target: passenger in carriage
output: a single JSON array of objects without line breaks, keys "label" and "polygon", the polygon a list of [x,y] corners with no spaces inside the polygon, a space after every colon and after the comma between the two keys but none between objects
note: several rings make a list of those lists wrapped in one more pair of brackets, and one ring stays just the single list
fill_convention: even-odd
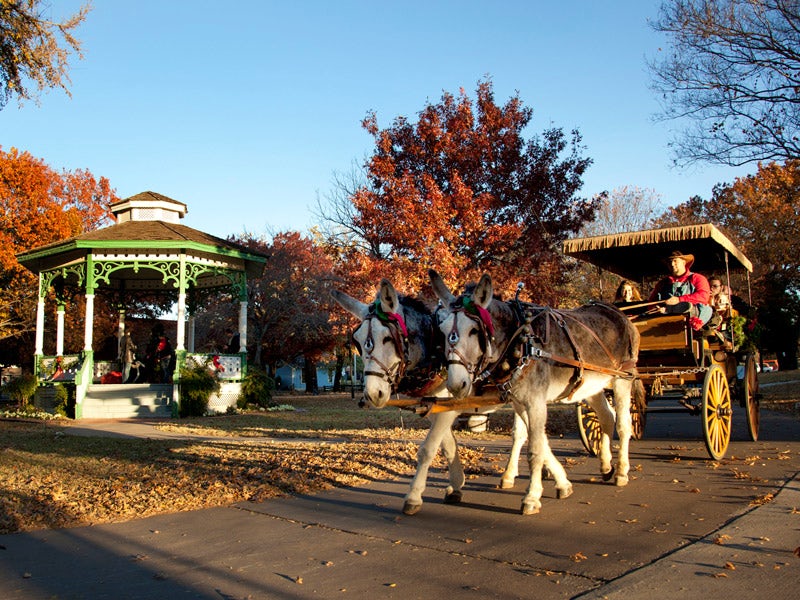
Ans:
[{"label": "passenger in carriage", "polygon": [[754,308],[733,292],[720,276],[711,276],[709,280],[711,292],[710,302],[715,312],[708,326],[713,328],[715,335],[722,341],[726,348],[733,348],[734,342],[738,344],[742,340],[733,340],[731,319],[735,317],[742,317],[750,323],[746,326],[749,330],[753,329],[756,319]]},{"label": "passenger in carriage", "polygon": [[710,298],[709,303],[715,311],[725,318],[730,317],[731,301],[731,293],[730,289],[719,276],[713,276],[709,279],[710,293]]},{"label": "passenger in carriage", "polygon": [[629,280],[622,280],[617,289],[615,295],[614,304],[621,305],[630,304],[636,302],[641,302],[642,298],[637,285]]},{"label": "passenger in carriage", "polygon": [[706,327],[710,334],[718,339],[723,344],[726,349],[733,349],[733,343],[729,323],[730,318],[733,316],[731,302],[731,294],[730,289],[719,276],[713,276],[708,279],[711,293],[709,303],[714,310],[714,312]]},{"label": "passenger in carriage", "polygon": [[657,308],[659,313],[666,314],[689,314],[692,329],[699,330],[709,321],[713,314],[713,308],[709,305],[710,295],[710,284],[704,275],[690,271],[696,257],[691,254],[685,254],[676,250],[666,259],[669,268],[670,274],[658,282],[650,296],[648,301],[661,301],[665,303]]}]

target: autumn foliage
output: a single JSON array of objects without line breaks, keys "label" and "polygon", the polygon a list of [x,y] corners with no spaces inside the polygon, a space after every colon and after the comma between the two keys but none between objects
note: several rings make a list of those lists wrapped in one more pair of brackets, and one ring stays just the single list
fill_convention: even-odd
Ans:
[{"label": "autumn foliage", "polygon": [[582,138],[574,131],[569,138],[559,129],[550,129],[528,141],[522,135],[534,115],[532,109],[524,107],[517,95],[501,106],[495,103],[491,81],[479,82],[475,103],[462,89],[458,97],[446,92],[439,103],[425,106],[415,123],[399,116],[388,129],[380,129],[375,113],[367,115],[362,125],[375,140],[375,149],[366,166],[368,182],[353,194],[354,229],[363,233],[366,243],[351,246],[347,257],[351,277],[376,282],[381,275],[391,277],[401,290],[418,290],[427,285],[427,268],[434,267],[448,280],[458,285],[488,270],[501,290],[511,290],[520,279],[529,283],[539,300],[553,300],[564,271],[559,243],[593,214],[594,202],[577,197],[583,174],[591,161],[580,156]]},{"label": "autumn foliage", "polygon": [[0,148],[0,340],[32,329],[35,312],[30,305],[36,300],[36,277],[17,262],[16,255],[21,252],[69,238],[101,226],[110,220],[109,205],[117,199],[106,178],[97,179],[86,170],[57,172],[27,152],[20,152],[13,148],[7,152]]},{"label": "autumn foliage", "polygon": [[18,276],[21,268],[15,257],[17,253],[71,237],[108,223],[110,219],[109,204],[116,199],[106,178],[96,179],[89,171],[81,170],[59,173],[49,167],[41,160],[26,152],[21,153],[15,149],[5,152],[0,148],[0,242],[0,266],[5,284],[9,276]]},{"label": "autumn foliage", "polygon": [[255,349],[254,362],[259,365],[280,366],[281,361],[289,362],[301,357],[307,368],[307,386],[312,389],[315,376],[314,366],[333,345],[334,341],[329,316],[332,301],[329,290],[333,268],[331,260],[313,240],[296,232],[283,232],[273,236],[271,241],[248,235],[229,239],[269,256],[262,276],[248,279],[248,343]]},{"label": "autumn foliage", "polygon": [[[60,22],[56,22],[46,17],[48,5],[41,0],[3,0],[0,4],[0,110],[12,96],[16,96],[21,104],[25,100],[38,100],[39,94],[49,88],[60,87],[69,95],[69,81],[68,70],[70,55],[74,53],[81,59],[81,43],[74,35],[77,28],[85,19],[91,8],[90,3],[85,4],[72,16]],[[30,88],[32,82],[36,89]]]}]

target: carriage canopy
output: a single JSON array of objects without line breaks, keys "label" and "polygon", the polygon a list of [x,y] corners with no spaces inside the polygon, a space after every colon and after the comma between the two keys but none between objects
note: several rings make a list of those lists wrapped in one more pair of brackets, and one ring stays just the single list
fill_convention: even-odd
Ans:
[{"label": "carriage canopy", "polygon": [[753,272],[752,262],[716,226],[710,223],[694,225],[647,230],[565,240],[563,246],[564,253],[631,280],[638,281],[650,276],[662,274],[664,270],[664,259],[674,250],[695,255],[693,270],[704,272],[724,272],[728,270]]}]

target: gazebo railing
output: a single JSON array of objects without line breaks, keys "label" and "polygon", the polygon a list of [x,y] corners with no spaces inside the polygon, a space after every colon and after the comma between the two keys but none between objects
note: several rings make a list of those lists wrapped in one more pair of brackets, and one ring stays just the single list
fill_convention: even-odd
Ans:
[{"label": "gazebo railing", "polygon": [[[197,365],[201,365],[213,370],[220,383],[220,390],[209,398],[208,409],[213,412],[223,413],[236,405],[241,392],[241,383],[246,371],[246,366],[243,361],[243,354],[193,353],[187,353],[183,358],[183,365],[189,367]],[[178,370],[180,369],[180,360]]]},{"label": "gazebo railing", "polygon": [[244,376],[244,372],[241,354],[198,353],[187,353],[184,360],[184,364],[188,367],[203,365],[216,371],[216,377],[221,381],[240,382]]},{"label": "gazebo railing", "polygon": [[72,355],[54,356],[40,356],[37,367],[37,378],[40,383],[51,381],[74,381],[78,372],[82,369],[83,363],[83,354],[70,354]]}]

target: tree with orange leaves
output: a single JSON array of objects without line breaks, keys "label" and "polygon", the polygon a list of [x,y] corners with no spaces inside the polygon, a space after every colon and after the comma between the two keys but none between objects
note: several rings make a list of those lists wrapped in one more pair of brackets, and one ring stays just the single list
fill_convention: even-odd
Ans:
[{"label": "tree with orange leaves", "polygon": [[57,172],[27,152],[20,152],[13,148],[7,153],[0,148],[0,341],[33,331],[37,290],[36,277],[17,262],[16,254],[29,249],[66,239],[96,228],[110,221],[109,205],[117,199],[106,178],[96,179],[90,172],[83,170]]},{"label": "tree with orange leaves", "polygon": [[414,124],[404,117],[397,117],[390,128],[380,129],[375,113],[368,114],[362,125],[375,140],[375,150],[366,165],[366,181],[352,192],[348,223],[340,218],[349,211],[329,211],[339,216],[339,239],[334,228],[328,241],[344,258],[349,277],[373,284],[384,275],[401,288],[411,292],[427,286],[427,269],[432,266],[455,284],[478,278],[481,273],[489,270],[499,291],[513,290],[519,280],[526,281],[536,301],[556,302],[565,267],[559,244],[592,217],[596,202],[578,197],[583,174],[592,161],[581,156],[581,136],[574,130],[569,137],[555,127],[527,141],[522,134],[534,115],[515,95],[503,107],[495,103],[491,80],[479,81],[475,103],[462,89],[458,97],[446,92],[439,103],[425,106]]}]

